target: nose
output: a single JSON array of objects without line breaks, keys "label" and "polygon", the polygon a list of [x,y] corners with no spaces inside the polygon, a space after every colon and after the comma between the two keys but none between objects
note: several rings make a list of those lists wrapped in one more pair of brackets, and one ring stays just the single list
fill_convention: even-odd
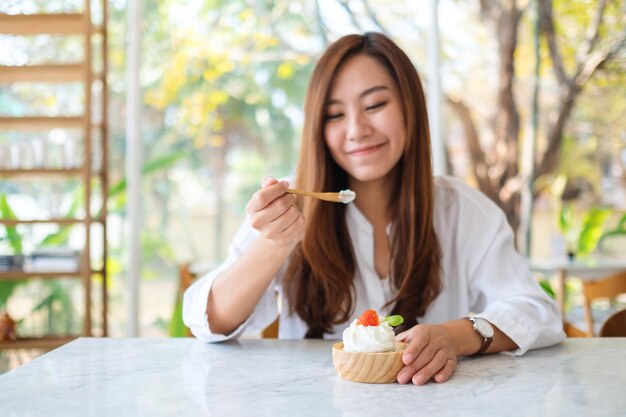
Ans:
[{"label": "nose", "polygon": [[365,114],[358,112],[348,116],[348,124],[346,133],[348,141],[359,141],[368,136],[372,134],[372,128]]}]

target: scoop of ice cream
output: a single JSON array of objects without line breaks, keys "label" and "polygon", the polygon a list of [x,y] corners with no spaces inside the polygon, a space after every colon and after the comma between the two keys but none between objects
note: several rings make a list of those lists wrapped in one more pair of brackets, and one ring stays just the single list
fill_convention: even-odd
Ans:
[{"label": "scoop of ice cream", "polygon": [[354,191],[347,189],[349,190],[341,190],[339,193],[339,198],[342,203],[346,204],[351,202],[355,200],[356,194]]},{"label": "scoop of ice cream", "polygon": [[391,326],[385,321],[383,317],[379,317],[380,324],[376,326],[365,326],[357,323],[357,318],[352,322],[349,327],[344,330],[342,337],[344,345],[344,350],[352,352],[386,352],[395,350],[395,335]]}]

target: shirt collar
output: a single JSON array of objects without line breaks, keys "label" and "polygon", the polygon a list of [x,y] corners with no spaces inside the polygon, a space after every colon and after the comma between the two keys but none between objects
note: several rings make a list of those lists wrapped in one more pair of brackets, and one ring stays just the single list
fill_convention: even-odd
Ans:
[{"label": "shirt collar", "polygon": [[[368,235],[373,236],[373,227],[364,215],[360,211],[355,204],[351,203],[346,206],[346,220],[349,227],[354,227],[359,231]],[[386,228],[387,235],[389,236],[391,232],[392,223],[389,223]]]}]

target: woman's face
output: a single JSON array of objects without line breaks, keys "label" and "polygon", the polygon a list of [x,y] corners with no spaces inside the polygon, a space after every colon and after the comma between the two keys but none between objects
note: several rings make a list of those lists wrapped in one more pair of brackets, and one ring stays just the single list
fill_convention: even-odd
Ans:
[{"label": "woman's face", "polygon": [[363,182],[378,180],[388,176],[402,156],[407,138],[401,100],[397,85],[381,63],[368,55],[359,54],[350,58],[339,68],[331,84],[329,98],[326,104],[324,134],[326,143],[334,160],[348,173],[352,180]]}]

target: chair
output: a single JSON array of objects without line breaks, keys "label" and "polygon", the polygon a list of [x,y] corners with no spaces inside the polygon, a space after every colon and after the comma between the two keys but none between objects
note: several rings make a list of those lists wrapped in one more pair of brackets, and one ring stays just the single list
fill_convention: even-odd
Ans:
[{"label": "chair", "polygon": [[[188,262],[183,264],[179,268],[179,297],[182,297],[182,295],[198,276],[210,270],[206,265],[200,265],[195,267],[190,263]],[[277,339],[278,337],[279,320],[278,318],[261,332],[261,337],[265,339]],[[187,336],[192,336],[191,332],[187,328],[186,331]]]},{"label": "chair", "polygon": [[279,318],[276,318],[276,320],[262,331],[261,336],[265,339],[276,339],[278,338]]},{"label": "chair", "polygon": [[[182,303],[182,298],[185,291],[193,282],[196,278],[196,274],[192,272],[190,267],[190,263],[183,263],[179,268],[179,279],[177,299]],[[191,331],[185,327],[185,335],[188,337],[192,337]]]},{"label": "chair", "polygon": [[599,333],[599,337],[626,337],[626,308],[615,313],[606,320],[603,325]]},{"label": "chair", "polygon": [[[588,336],[595,336],[594,324],[594,320],[591,307],[591,302],[596,299],[603,298],[607,298],[614,300],[619,294],[626,294],[626,270],[602,279],[594,281],[583,281],[583,311],[588,330]],[[608,318],[604,325],[608,325],[607,331],[612,334],[621,326],[622,332],[626,332],[626,318],[625,311],[623,310]],[[600,335],[604,335],[601,330]]]},{"label": "chair", "polygon": [[589,335],[584,331],[580,329],[574,325],[568,322],[564,322],[564,329],[565,333],[568,338],[580,338],[589,337]]}]

